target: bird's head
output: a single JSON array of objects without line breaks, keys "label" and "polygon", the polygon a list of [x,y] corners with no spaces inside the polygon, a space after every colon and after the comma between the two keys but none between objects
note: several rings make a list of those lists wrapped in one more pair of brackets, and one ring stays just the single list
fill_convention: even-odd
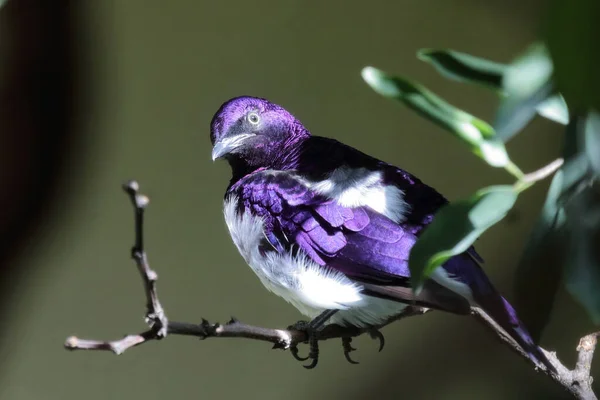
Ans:
[{"label": "bird's head", "polygon": [[253,97],[244,96],[230,99],[221,106],[211,121],[211,131],[210,136],[213,146],[212,159],[226,158],[234,169],[252,170],[263,167],[284,169],[287,163],[291,162],[301,142],[311,135],[295,117],[283,108],[264,99]]}]

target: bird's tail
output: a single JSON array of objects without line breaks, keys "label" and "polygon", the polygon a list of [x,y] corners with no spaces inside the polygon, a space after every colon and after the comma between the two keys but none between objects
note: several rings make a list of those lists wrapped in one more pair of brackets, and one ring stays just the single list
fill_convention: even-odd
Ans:
[{"label": "bird's tail", "polygon": [[546,367],[549,371],[556,371],[555,368],[535,342],[525,326],[519,319],[515,310],[509,302],[499,294],[479,264],[479,258],[473,250],[471,253],[450,259],[443,268],[452,275],[463,277],[463,283],[469,287],[474,303],[470,305],[480,310],[518,344],[531,360],[538,365]]},{"label": "bird's tail", "polygon": [[528,355],[536,364],[541,364],[551,371],[555,371],[555,367],[552,365],[543,352],[534,341],[524,325],[519,319],[515,310],[506,299],[493,290],[494,293],[487,293],[486,296],[478,296],[476,300],[484,313],[488,316],[506,332]]}]

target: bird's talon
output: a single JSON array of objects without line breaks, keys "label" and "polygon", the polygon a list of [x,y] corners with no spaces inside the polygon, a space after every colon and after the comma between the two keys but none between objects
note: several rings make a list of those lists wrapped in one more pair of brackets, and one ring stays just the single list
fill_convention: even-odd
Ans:
[{"label": "bird's talon", "polygon": [[307,360],[311,357],[310,356],[304,357],[299,356],[298,353],[298,349],[296,345],[292,345],[294,346],[290,346],[290,351],[293,357],[298,361],[302,362]]},{"label": "bird's talon", "polygon": [[359,362],[352,359],[349,352],[344,352],[345,359],[350,363],[356,365],[356,364],[360,364]]},{"label": "bird's talon", "polygon": [[309,345],[310,349],[308,358],[313,359],[309,365],[304,365],[304,368],[311,369],[315,368],[318,363],[319,356],[318,337],[318,331],[314,329],[310,328],[307,332],[309,336]]},{"label": "bird's talon", "polygon": [[384,335],[378,330],[374,329],[368,332],[371,338],[375,340],[375,339],[379,340],[379,350],[377,351],[381,352],[383,349],[385,345],[385,339]]},{"label": "bird's talon", "polygon": [[311,369],[315,368],[318,363],[318,358],[314,358],[311,363],[312,364],[302,366],[306,369]]},{"label": "bird's talon", "polygon": [[350,354],[351,352],[356,350],[357,349],[351,346],[352,338],[350,337],[342,337],[342,343],[344,351],[344,355],[347,361],[352,364],[358,364],[360,363],[356,361],[351,358]]}]

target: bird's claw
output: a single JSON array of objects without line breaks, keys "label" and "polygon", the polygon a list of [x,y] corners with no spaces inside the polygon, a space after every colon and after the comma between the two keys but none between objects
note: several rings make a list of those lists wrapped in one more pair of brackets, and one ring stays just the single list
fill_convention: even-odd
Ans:
[{"label": "bird's claw", "polygon": [[383,334],[378,330],[377,329],[373,329],[369,331],[369,333],[370,337],[375,340],[375,339],[379,340],[379,350],[377,351],[381,352],[383,349],[385,345],[385,338]]},{"label": "bird's claw", "polygon": [[307,336],[309,345],[309,353],[307,357],[302,357],[298,355],[298,350],[296,345],[290,346],[290,351],[292,355],[296,360],[301,362],[306,361],[310,359],[313,360],[307,365],[303,365],[304,368],[309,369],[313,369],[318,363],[319,353],[318,338],[319,328],[314,328],[310,322],[304,321],[299,321],[294,324],[288,327],[288,330],[295,330],[304,332]]},{"label": "bird's claw", "polygon": [[310,329],[307,333],[309,337],[309,353],[308,357],[312,360],[310,364],[306,365],[302,366],[307,369],[311,369],[315,368],[318,363],[319,356],[318,335],[318,331],[316,330]]},{"label": "bird's claw", "polygon": [[305,361],[309,359],[309,356],[303,357],[299,356],[298,353],[298,349],[296,344],[292,344],[289,349],[292,355],[296,360],[301,362]]},{"label": "bird's claw", "polygon": [[352,364],[358,364],[360,363],[356,361],[351,358],[350,354],[351,352],[356,350],[357,349],[351,346],[352,338],[353,337],[342,337],[342,342],[344,353],[344,355],[347,361]]},{"label": "bird's claw", "polygon": [[[356,350],[356,348],[352,347],[351,342],[352,344],[352,337],[348,336],[349,337],[342,337],[342,343],[345,357],[348,362],[352,364],[360,364],[351,358],[350,353]],[[373,329],[368,332],[371,338],[379,340],[379,353],[383,350],[385,343],[385,339],[383,335],[378,329]]]}]

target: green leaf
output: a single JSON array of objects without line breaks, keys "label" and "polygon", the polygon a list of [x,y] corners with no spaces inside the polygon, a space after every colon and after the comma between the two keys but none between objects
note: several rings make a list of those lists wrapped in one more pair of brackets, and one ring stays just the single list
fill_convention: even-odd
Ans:
[{"label": "green leaf", "polygon": [[584,190],[577,194],[569,203],[566,208],[567,223],[570,235],[569,246],[569,254],[566,267],[566,286],[571,295],[582,304],[595,324],[600,324],[600,245],[600,192],[588,185]]},{"label": "green leaf", "polygon": [[566,257],[566,251],[567,236],[564,228],[565,218],[565,211],[559,201],[565,188],[564,171],[560,169],[553,177],[541,214],[533,229],[517,268],[515,283],[516,294],[515,299],[515,304],[521,318],[535,342],[539,342],[542,333],[550,318],[555,296],[561,281],[564,261]]},{"label": "green leaf", "polygon": [[[497,91],[503,98],[500,114],[497,118],[501,131],[506,132],[506,136],[511,136],[526,125],[537,114],[560,124],[567,125],[569,119],[568,110],[566,103],[561,95],[549,96],[552,91],[552,84],[544,88],[544,83],[549,83],[548,66],[552,67],[550,60],[546,55],[536,64],[536,60],[523,55],[511,65],[499,63],[452,50],[423,49],[418,51],[418,58],[432,65],[443,76],[459,82],[475,84],[490,88]],[[529,49],[534,53],[544,48],[538,44]],[[520,91],[523,87],[531,91],[530,95],[525,95]],[[530,88],[531,84],[540,86],[537,91]],[[541,69],[542,75],[537,76]],[[515,99],[514,95],[521,96]]]},{"label": "green leaf", "polygon": [[393,77],[373,67],[365,67],[362,71],[362,77],[370,87],[382,96],[398,100],[419,114],[454,134],[468,144],[473,152],[483,159],[490,165],[494,167],[505,167],[511,163],[503,143],[498,140],[492,127],[484,121],[477,118],[451,105],[421,85],[409,81],[399,77]]},{"label": "green leaf", "polygon": [[558,94],[549,98],[541,103],[537,107],[537,111],[539,115],[543,117],[563,125],[567,125],[569,121],[569,113],[567,105],[562,95]]},{"label": "green leaf", "polygon": [[502,90],[502,81],[507,65],[498,63],[464,53],[452,50],[422,49],[418,51],[417,56],[420,60],[430,63],[440,74],[450,79],[461,82],[476,84],[500,91]]},{"label": "green leaf", "polygon": [[[536,43],[531,46],[507,68],[502,83],[506,96],[502,101],[497,112],[494,123],[494,127],[499,137],[505,142],[507,141],[524,128],[539,111],[539,107],[555,94],[552,79],[553,66],[546,49],[542,44]],[[541,108],[547,115],[549,110],[547,104]],[[550,105],[557,108],[557,102]]]},{"label": "green leaf", "polygon": [[561,170],[563,174],[561,191],[559,200],[563,206],[566,204],[576,195],[590,185],[592,176],[590,161],[585,150],[584,141],[585,127],[587,123],[587,116],[575,115],[571,120],[566,130],[563,151],[563,158],[566,160]]},{"label": "green leaf", "polygon": [[569,162],[563,166],[564,172],[563,192],[560,199],[565,208],[568,249],[569,256],[565,261],[564,271],[567,289],[571,294],[586,310],[595,324],[600,324],[600,245],[600,192],[597,186],[597,175],[593,164],[598,155],[591,151],[589,140],[593,141],[598,138],[589,138],[597,134],[598,120],[594,112],[574,116],[568,126],[565,138],[565,154],[570,157]]},{"label": "green leaf", "polygon": [[546,48],[542,43],[533,43],[519,56],[510,64],[504,76],[502,85],[509,95],[514,95],[520,98],[526,97],[537,91],[541,87],[551,79],[553,70],[553,65]]},{"label": "green leaf", "polygon": [[423,232],[411,250],[409,257],[409,264],[412,285],[417,291],[421,288],[423,283],[435,269],[452,257],[466,251],[475,241],[482,234],[489,228],[504,218],[515,203],[518,195],[513,186],[506,185],[488,187],[480,190],[469,199],[453,202],[441,208],[430,225]]},{"label": "green leaf", "polygon": [[552,58],[554,66],[554,77],[557,88],[564,96],[571,109],[585,110],[589,107],[600,109],[600,75],[598,71],[600,60],[600,26],[598,22],[598,15],[600,15],[600,0],[581,0],[577,1],[549,0],[547,7],[547,18],[545,22],[544,31],[545,40]]},{"label": "green leaf", "polygon": [[600,114],[593,111],[587,115],[584,134],[585,151],[593,170],[596,175],[600,176]]},{"label": "green leaf", "polygon": [[572,217],[572,200],[589,188],[590,174],[590,164],[588,158],[579,145],[582,128],[586,121],[585,117],[574,116],[567,127],[563,152],[566,162],[553,178],[540,216],[530,236],[517,270],[515,285],[516,289],[516,306],[520,316],[534,339],[538,341],[549,320],[556,293],[563,276],[569,276],[576,281],[581,278],[581,269],[575,268],[576,274],[565,273],[565,269],[572,269],[573,252],[582,250],[573,248],[574,232],[573,227],[578,227],[572,220],[567,224],[567,207],[570,207]]},{"label": "green leaf", "polygon": [[522,320],[528,328],[534,340],[538,341],[549,320],[556,293],[562,277],[566,275],[577,281],[582,275],[580,269],[573,269],[577,273],[565,273],[565,264],[572,268],[572,251],[582,251],[573,248],[572,244],[575,236],[572,219],[568,225],[566,208],[570,207],[572,216],[572,199],[588,189],[590,181],[590,162],[581,147],[583,128],[587,121],[585,116],[573,116],[566,129],[563,156],[566,162],[553,178],[540,216],[530,236],[517,270],[515,285],[516,289],[516,305]]}]

